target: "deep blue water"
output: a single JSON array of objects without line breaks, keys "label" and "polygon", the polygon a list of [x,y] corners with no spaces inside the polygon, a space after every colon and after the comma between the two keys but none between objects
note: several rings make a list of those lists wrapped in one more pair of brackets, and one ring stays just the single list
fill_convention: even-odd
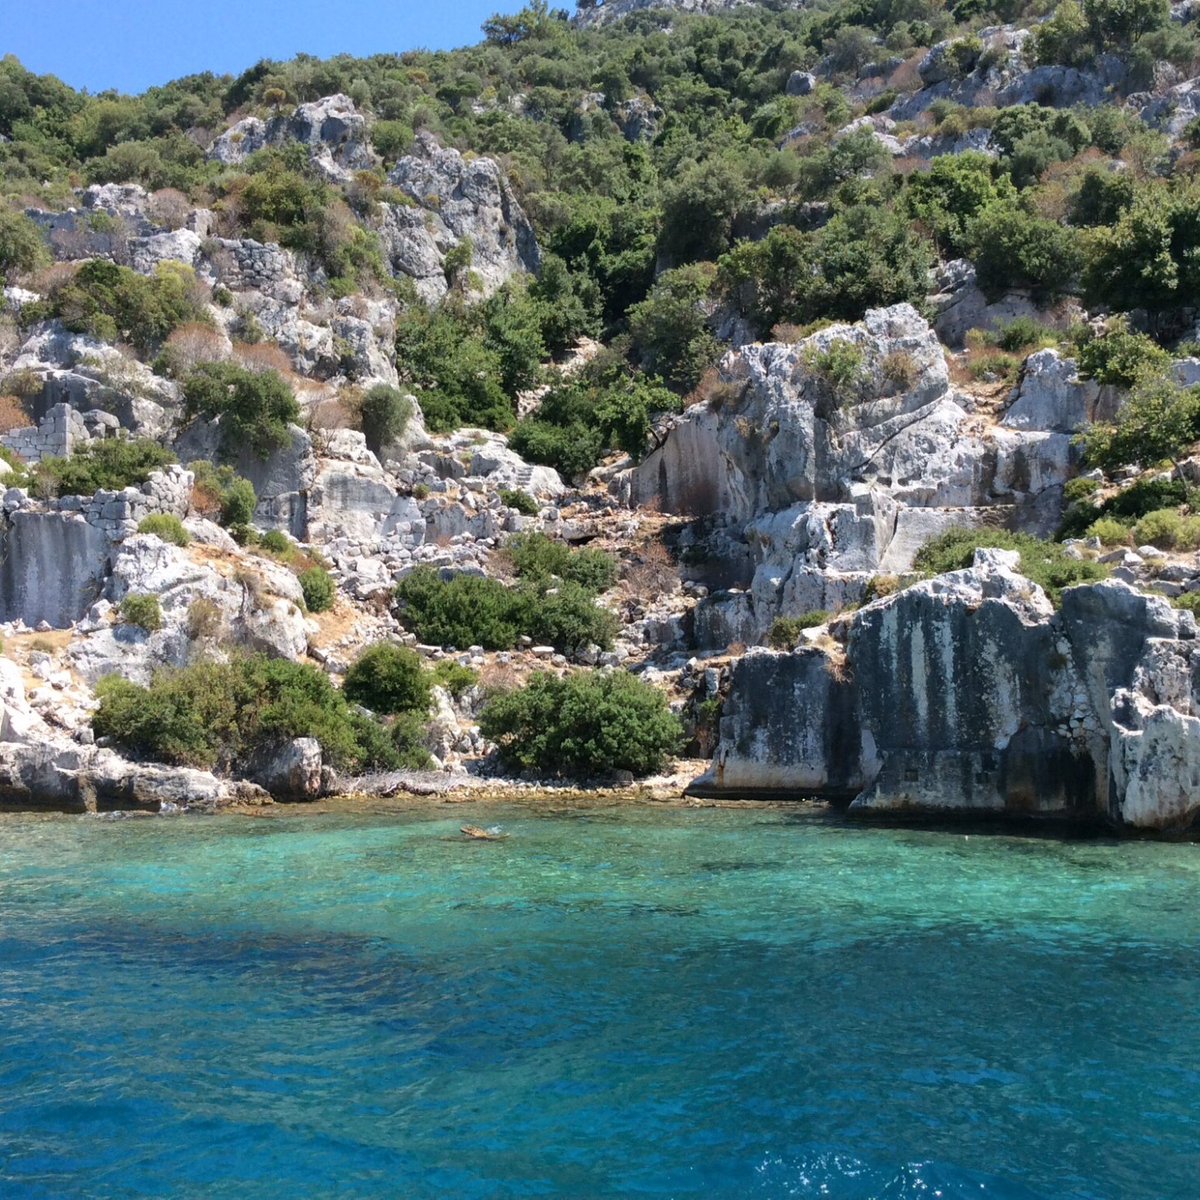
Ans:
[{"label": "deep blue water", "polygon": [[[1200,1191],[1200,846],[1078,842],[845,827],[774,811],[610,809],[537,814],[527,810],[458,807],[419,814],[118,822],[8,818],[0,822],[0,1197],[77,1197],[806,1197],[1185,1198]],[[468,843],[456,835],[463,822],[503,823],[513,836],[501,844]]]}]

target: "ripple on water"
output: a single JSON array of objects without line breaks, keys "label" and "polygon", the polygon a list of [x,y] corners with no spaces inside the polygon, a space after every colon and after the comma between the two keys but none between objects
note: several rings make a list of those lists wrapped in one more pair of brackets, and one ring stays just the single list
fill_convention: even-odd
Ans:
[{"label": "ripple on water", "polygon": [[[453,821],[423,815],[120,823],[4,820],[0,838],[0,1195],[28,1197],[540,1196],[1137,1197],[1191,1198],[1200,1168],[1190,1116],[1200,1079],[1200,1051],[1181,1032],[1200,1003],[1200,865],[1197,848],[847,828],[773,811],[609,810],[589,816],[456,808]],[[474,819],[509,829],[510,840],[481,848],[458,840],[457,826]]]}]

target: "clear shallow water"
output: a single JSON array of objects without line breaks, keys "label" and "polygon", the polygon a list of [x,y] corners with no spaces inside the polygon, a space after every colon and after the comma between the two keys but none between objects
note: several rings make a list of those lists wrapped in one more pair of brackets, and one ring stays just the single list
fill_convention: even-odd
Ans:
[{"label": "clear shallow water", "polygon": [[[48,1197],[790,1197],[1193,1198],[1200,1161],[1194,1110],[1200,1097],[1200,847],[1093,843],[838,827],[776,811],[608,809],[556,815],[460,806],[434,814],[118,822],[17,819],[0,821],[0,1197]],[[463,822],[506,825],[509,842],[467,843],[456,835]]]}]

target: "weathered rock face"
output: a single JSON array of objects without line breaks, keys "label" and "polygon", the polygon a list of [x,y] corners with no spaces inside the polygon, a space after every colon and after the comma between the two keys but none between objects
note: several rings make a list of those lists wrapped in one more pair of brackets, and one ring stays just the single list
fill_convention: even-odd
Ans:
[{"label": "weathered rock face", "polygon": [[933,579],[863,608],[828,638],[792,653],[752,652],[737,663],[713,767],[692,786],[701,794],[809,794],[850,801],[855,813],[1045,817],[1150,830],[1186,829],[1200,820],[1200,651],[1193,617],[1116,581],[1069,589],[1056,615],[1041,590],[1015,572],[1016,554],[979,550],[973,568]]},{"label": "weathered rock face", "polygon": [[511,275],[522,271],[537,274],[542,260],[534,232],[495,160],[487,158],[468,159],[455,150],[442,148],[432,136],[424,133],[417,136],[417,152],[400,160],[389,175],[389,182],[416,203],[416,209],[386,205],[381,234],[393,271],[412,277],[424,298],[437,300],[446,293],[448,287],[444,265],[447,253],[467,241],[472,246],[470,269],[475,272],[484,295],[493,294]]},{"label": "weathered rock face", "polygon": [[1101,104],[1111,100],[1111,89],[1121,84],[1128,74],[1128,62],[1120,56],[1109,54],[1100,55],[1088,69],[1031,65],[1034,57],[1025,52],[1033,30],[1007,25],[978,30],[984,53],[964,61],[954,39],[937,44],[928,52],[918,69],[925,87],[915,93],[900,97],[888,112],[896,120],[911,120],[938,99],[948,99],[972,108],[989,102],[1004,106],[1035,102],[1054,107]]},{"label": "weathered rock face", "polygon": [[318,742],[311,738],[299,738],[290,741],[272,751],[261,756],[248,773],[251,781],[262,787],[276,799],[288,801],[311,801],[322,794],[322,752]]},{"label": "weathered rock face", "polygon": [[371,169],[375,161],[367,140],[366,122],[348,96],[338,94],[299,106],[291,115],[279,115],[266,122],[256,118],[246,118],[227,130],[214,141],[208,151],[210,159],[228,165],[239,164],[252,154],[269,146],[299,143],[311,148],[314,163],[332,182],[343,183],[352,179],[354,171]]},{"label": "weathered rock face", "polygon": [[[1065,301],[1048,310],[1038,305],[1028,293],[1012,291],[990,301],[977,286],[974,266],[967,259],[956,259],[944,265],[937,274],[937,290],[929,299],[935,313],[933,324],[938,337],[948,346],[959,350],[964,346],[967,334],[973,329],[995,330],[1019,318],[1027,318],[1062,329],[1086,315],[1076,302]],[[920,148],[914,140],[904,144],[905,154],[920,153]],[[952,148],[938,152],[961,152]]]},{"label": "weathered rock face", "polygon": [[[710,403],[693,406],[677,419],[661,447],[614,483],[623,500],[713,521],[725,537],[748,546],[753,565],[747,626],[744,613],[735,623],[759,640],[777,615],[832,608],[861,599],[866,582],[873,573],[903,573],[924,541],[952,527],[994,523],[1045,535],[1055,530],[1060,516],[1062,486],[1077,465],[1070,432],[1102,406],[1098,388],[1078,381],[1073,365],[1037,355],[1010,419],[997,429],[972,416],[974,401],[952,389],[942,348],[928,324],[908,305],[869,311],[861,324],[830,327],[798,344],[751,345],[726,356],[721,365],[721,385]],[[821,363],[837,352],[857,357],[859,363],[849,383],[832,384]],[[724,572],[722,551],[712,559],[712,586]]]},{"label": "weathered rock face", "polygon": [[11,488],[3,497],[3,520],[0,524],[0,622],[20,620],[32,628],[42,622],[64,629],[82,617],[99,596],[105,584],[115,546],[133,533],[142,518],[154,514],[185,515],[191,490],[193,475],[178,466],[154,474],[141,488],[130,487],[121,492],[98,492],[92,497],[64,497],[51,503],[36,503],[23,491]]}]

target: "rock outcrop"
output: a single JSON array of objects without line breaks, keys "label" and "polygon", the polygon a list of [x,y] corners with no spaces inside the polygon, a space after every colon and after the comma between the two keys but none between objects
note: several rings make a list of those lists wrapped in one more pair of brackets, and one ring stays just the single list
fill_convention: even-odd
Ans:
[{"label": "rock outcrop", "polygon": [[848,803],[851,814],[1040,817],[1160,832],[1186,830],[1200,821],[1200,645],[1193,616],[1115,580],[1066,590],[1059,614],[1035,585],[1018,573],[1013,552],[980,550],[972,568],[935,578],[868,605],[792,653],[752,650],[735,667],[713,767],[692,786],[699,795],[813,795]]},{"label": "rock outcrop", "polygon": [[237,165],[253,154],[267,147],[296,143],[310,147],[313,164],[335,183],[347,183],[356,171],[369,169],[376,163],[367,138],[366,121],[348,96],[337,94],[297,107],[290,115],[277,115],[267,122],[253,116],[240,121],[220,135],[207,151],[210,158],[225,165]]},{"label": "rock outcrop", "polygon": [[[869,311],[861,324],[832,326],[799,343],[751,345],[727,355],[720,365],[720,382],[707,403],[694,405],[675,421],[660,448],[614,482],[617,492],[629,502],[708,521],[719,533],[700,549],[704,564],[693,576],[717,588],[736,582],[749,590],[730,622],[708,618],[697,626],[711,636],[741,633],[732,639],[759,641],[776,616],[837,607],[860,599],[871,575],[903,573],[924,541],[950,527],[995,524],[1046,535],[1058,526],[1062,486],[1072,473],[1077,455],[1060,409],[1072,403],[1081,415],[1098,404],[1098,390],[1077,380],[1073,364],[1064,369],[1056,411],[1034,396],[1049,364],[1038,365],[1011,424],[995,425],[973,415],[974,399],[952,387],[941,344],[928,324],[908,305]],[[839,380],[830,366],[839,358],[850,365]],[[729,596],[714,596],[702,607],[729,605]]]},{"label": "rock outcrop", "polygon": [[466,268],[475,273],[477,290],[489,296],[516,272],[538,273],[542,260],[534,232],[496,161],[485,157],[465,157],[454,149],[442,148],[433,136],[423,132],[417,136],[415,153],[400,159],[389,175],[389,183],[409,198],[413,207],[385,203],[381,237],[394,272],[412,277],[422,298],[436,301],[447,293],[446,256],[457,248],[467,245]]}]

